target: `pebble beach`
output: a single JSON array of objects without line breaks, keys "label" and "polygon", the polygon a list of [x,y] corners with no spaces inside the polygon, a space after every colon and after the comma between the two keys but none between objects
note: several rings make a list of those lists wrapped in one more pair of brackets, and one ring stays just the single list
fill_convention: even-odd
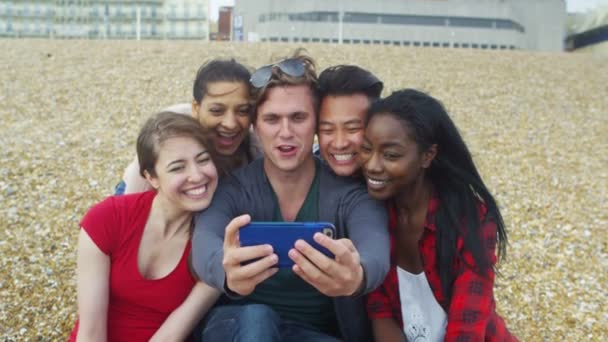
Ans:
[{"label": "pebble beach", "polygon": [[[608,341],[608,58],[590,54],[446,49],[383,46],[311,44],[302,45],[317,62],[318,70],[334,64],[357,64],[374,72],[385,84],[384,96],[399,88],[416,88],[427,92],[441,100],[460,129],[486,183],[498,201],[508,229],[509,241],[506,258],[500,265],[495,287],[497,309],[511,331],[522,341]],[[193,78],[199,66],[210,58],[234,57],[252,69],[290,54],[301,45],[262,43],[250,44],[167,41],[109,41],[0,39],[0,248],[0,341],[65,341],[76,319],[76,246],[80,220],[89,207],[112,193],[127,164],[133,159],[138,128],[150,114],[175,103],[191,102]]]}]

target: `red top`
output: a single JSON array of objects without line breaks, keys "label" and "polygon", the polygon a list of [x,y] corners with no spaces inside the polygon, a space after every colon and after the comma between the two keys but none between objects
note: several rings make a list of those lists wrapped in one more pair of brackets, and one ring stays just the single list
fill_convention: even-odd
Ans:
[{"label": "red top", "polygon": [[[493,294],[494,274],[492,270],[484,277],[473,271],[475,263],[470,251],[464,249],[464,241],[460,237],[457,242],[458,253],[472,267],[457,259],[454,265],[457,271],[452,290],[452,298],[446,299],[441,287],[438,262],[435,247],[437,239],[436,233],[435,218],[440,201],[434,196],[429,202],[423,235],[418,243],[425,274],[436,300],[443,308],[447,314],[447,327],[444,341],[518,341],[509,333],[503,320],[495,311],[495,302]],[[386,318],[393,318],[403,327],[396,262],[394,233],[397,225],[397,216],[395,210],[392,206],[389,210],[389,229],[391,236],[391,267],[382,285],[370,294],[367,300],[368,314],[371,319]],[[491,259],[492,264],[496,264],[496,244],[497,230],[495,222],[486,222],[481,228],[483,239],[486,243],[486,253]],[[479,216],[481,221],[487,210],[483,204],[479,204]],[[466,228],[463,223],[462,229]]]},{"label": "red top", "polygon": [[[92,207],[82,220],[81,226],[102,252],[111,257],[107,326],[107,341],[148,341],[158,329],[173,310],[182,304],[193,288],[195,281],[188,269],[187,261],[191,246],[191,242],[187,243],[182,256],[176,268],[163,278],[154,280],[146,279],[140,274],[137,261],[139,246],[155,194],[154,191],[121,196],[112,196]],[[78,328],[77,321],[68,341],[75,341]]]}]

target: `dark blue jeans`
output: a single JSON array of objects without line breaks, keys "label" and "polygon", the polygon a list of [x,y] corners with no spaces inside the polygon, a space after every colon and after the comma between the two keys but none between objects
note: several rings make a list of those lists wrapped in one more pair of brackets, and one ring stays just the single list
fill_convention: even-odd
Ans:
[{"label": "dark blue jeans", "polygon": [[276,312],[268,306],[261,304],[248,304],[246,305],[229,305],[217,306],[208,313],[203,323],[201,337],[197,342],[235,341],[242,342],[248,341],[257,342],[279,342],[288,341],[303,342],[307,341],[334,342],[340,341],[332,336],[323,333],[311,327],[292,321],[282,320]]},{"label": "dark blue jeans", "polygon": [[126,189],[126,184],[123,179],[115,186],[115,191],[114,195],[123,195]]}]

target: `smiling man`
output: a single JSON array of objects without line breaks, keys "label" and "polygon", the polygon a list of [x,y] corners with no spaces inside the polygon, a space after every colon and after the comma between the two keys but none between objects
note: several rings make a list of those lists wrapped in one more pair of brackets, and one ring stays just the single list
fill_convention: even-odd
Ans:
[{"label": "smiling man", "polygon": [[359,175],[359,165],[357,161],[357,154],[363,139],[366,113],[371,103],[379,98],[383,88],[383,83],[369,71],[353,65],[337,65],[326,69],[319,75],[319,95],[321,102],[319,115],[318,134],[320,152],[321,156],[337,175],[344,176]]},{"label": "smiling man", "polygon": [[[318,107],[316,75],[312,58],[297,55],[263,67],[252,74],[251,83],[256,89],[256,104],[254,116],[254,127],[265,156],[222,180],[211,206],[197,217],[193,238],[193,266],[197,274],[209,284],[221,290],[233,299],[228,305],[219,306],[207,315],[202,337],[206,341],[339,341],[368,341],[372,338],[362,296],[374,289],[383,281],[389,266],[389,246],[386,211],[381,203],[370,198],[363,184],[350,177],[340,177],[312,154]],[[329,258],[302,240],[297,241],[288,254],[295,264],[292,268],[277,268],[278,258],[270,245],[240,247],[238,230],[250,221],[328,221],[336,226],[337,239],[333,240],[322,234],[315,235],[315,241],[332,252],[335,258]]]}]

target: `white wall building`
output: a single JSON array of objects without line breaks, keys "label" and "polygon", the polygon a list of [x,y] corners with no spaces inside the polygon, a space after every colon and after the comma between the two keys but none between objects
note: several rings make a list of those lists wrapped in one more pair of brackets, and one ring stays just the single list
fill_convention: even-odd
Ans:
[{"label": "white wall building", "polygon": [[165,25],[165,33],[167,38],[192,39],[199,39],[203,37],[208,40],[209,32],[209,5],[207,1],[164,0]]},{"label": "white wall building", "polygon": [[209,22],[209,0],[46,0],[34,0],[12,1],[0,0],[0,36],[9,37],[94,38],[139,39],[197,39],[208,40]]},{"label": "white wall building", "polygon": [[233,37],[248,41],[341,43],[356,44],[383,44],[412,46],[499,49],[521,49],[551,51],[562,51],[565,32],[566,8],[564,0],[356,0],[323,1],[319,0],[299,1],[263,0],[235,0]]},{"label": "white wall building", "polygon": [[25,1],[0,1],[0,36],[4,36],[8,35],[26,37],[49,36],[52,32],[54,24],[55,3],[51,1],[45,1],[41,0],[35,1]]},{"label": "white wall building", "polygon": [[138,38],[157,38],[162,36],[162,0],[151,1],[131,0],[116,0],[112,1],[90,0],[91,3],[89,15],[90,21],[90,38],[120,38],[125,39]]}]

